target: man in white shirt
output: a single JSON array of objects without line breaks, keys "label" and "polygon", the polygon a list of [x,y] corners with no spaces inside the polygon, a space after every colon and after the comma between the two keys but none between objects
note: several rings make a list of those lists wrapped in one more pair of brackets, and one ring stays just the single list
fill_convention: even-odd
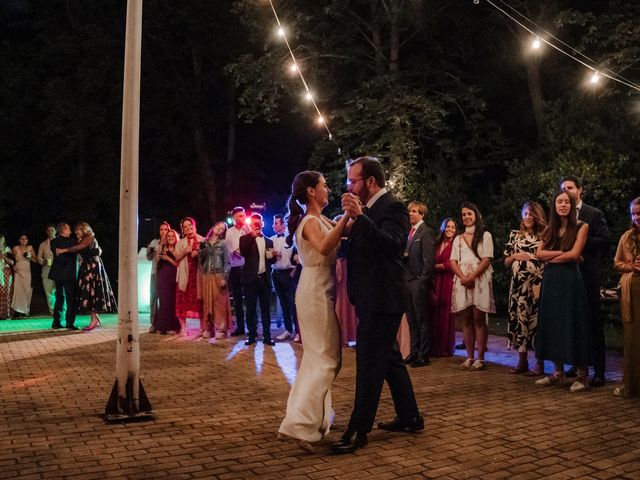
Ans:
[{"label": "man in white shirt", "polygon": [[48,307],[50,315],[53,315],[55,300],[55,282],[48,277],[53,260],[53,253],[50,246],[50,241],[56,237],[56,227],[51,224],[46,228],[47,239],[40,244],[38,249],[37,258],[38,262],[42,267],[41,277]]},{"label": "man in white shirt", "polygon": [[247,314],[246,318],[247,330],[247,340],[244,345],[251,345],[256,343],[257,333],[257,303],[260,302],[261,317],[263,332],[263,344],[273,346],[275,344],[271,337],[270,327],[271,321],[270,307],[271,297],[271,284],[269,272],[270,266],[274,260],[273,242],[269,238],[265,238],[262,231],[263,223],[261,214],[253,213],[251,217],[251,233],[241,237],[239,243],[240,252],[244,258],[245,262],[240,273],[240,277],[246,295],[247,305]]},{"label": "man in white shirt", "polygon": [[292,274],[295,268],[291,261],[292,251],[292,246],[287,245],[285,236],[286,228],[283,214],[276,214],[273,218],[273,229],[276,234],[269,238],[272,240],[275,252],[275,262],[272,267],[272,279],[275,291],[281,306],[285,331],[276,337],[276,340],[281,341],[293,338],[293,325],[292,316],[295,292]]},{"label": "man in white shirt", "polygon": [[230,263],[229,284],[230,292],[233,298],[236,321],[236,330],[230,336],[240,336],[245,334],[245,317],[243,303],[243,288],[240,277],[241,270],[245,262],[240,252],[239,246],[241,237],[247,234],[250,230],[246,224],[246,214],[244,208],[239,206],[234,208],[231,213],[235,225],[227,230],[226,237]]}]

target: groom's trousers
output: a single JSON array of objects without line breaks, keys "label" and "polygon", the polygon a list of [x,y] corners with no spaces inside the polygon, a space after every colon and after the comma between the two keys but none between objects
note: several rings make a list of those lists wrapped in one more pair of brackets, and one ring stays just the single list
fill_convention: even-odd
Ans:
[{"label": "groom's trousers", "polygon": [[419,415],[411,380],[405,366],[397,344],[396,337],[403,313],[388,313],[372,312],[356,307],[356,314],[359,320],[357,329],[356,350],[356,386],[354,406],[349,424],[348,430],[366,434],[372,430],[384,381],[388,383],[395,408],[396,414],[400,419],[411,419]]}]

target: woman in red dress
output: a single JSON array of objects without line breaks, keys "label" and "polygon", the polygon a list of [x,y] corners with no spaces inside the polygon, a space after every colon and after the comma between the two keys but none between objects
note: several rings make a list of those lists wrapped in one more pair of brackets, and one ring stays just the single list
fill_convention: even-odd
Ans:
[{"label": "woman in red dress", "polygon": [[457,232],[457,225],[454,219],[448,218],[442,221],[439,235],[436,243],[435,264],[435,279],[431,302],[433,324],[432,335],[432,357],[444,357],[453,355],[455,343],[455,318],[451,313],[451,303],[454,275],[451,269],[450,262],[453,241]]},{"label": "woman in red dress", "polygon": [[[204,237],[197,234],[196,229],[196,223],[194,219],[190,217],[186,217],[181,220],[180,224],[182,229],[183,237],[177,242],[175,258],[178,263],[176,282],[177,282],[176,297],[176,314],[180,322],[181,328],[181,335],[186,337],[186,319],[191,318],[200,320],[202,315],[202,300],[198,298],[198,284],[197,280],[198,268],[198,255],[200,243],[204,241]],[[202,330],[199,331],[198,337],[202,335]]]}]

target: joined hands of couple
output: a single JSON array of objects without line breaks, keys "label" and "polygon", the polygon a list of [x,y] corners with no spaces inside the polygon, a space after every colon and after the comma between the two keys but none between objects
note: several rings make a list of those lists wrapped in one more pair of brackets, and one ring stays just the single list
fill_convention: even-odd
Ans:
[{"label": "joined hands of couple", "polygon": [[359,197],[351,193],[343,193],[341,200],[342,208],[345,215],[349,216],[353,221],[359,216],[363,214],[363,205]]}]

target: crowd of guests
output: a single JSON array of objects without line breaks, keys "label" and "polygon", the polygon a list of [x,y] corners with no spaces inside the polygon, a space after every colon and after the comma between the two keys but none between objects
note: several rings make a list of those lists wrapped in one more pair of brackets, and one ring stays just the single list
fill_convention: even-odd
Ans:
[{"label": "crowd of guests", "polygon": [[82,330],[89,331],[100,325],[99,313],[110,313],[116,311],[116,301],[101,257],[102,251],[89,224],[80,221],[75,227],[73,237],[70,226],[66,223],[61,223],[56,226],[50,225],[45,229],[47,237],[39,246],[37,255],[26,234],[19,235],[19,244],[11,249],[6,245],[5,237],[0,234],[0,269],[2,273],[0,280],[0,319],[28,317],[30,313],[33,289],[32,284],[32,263],[41,266],[41,277],[49,311],[53,318],[52,329],[63,328],[62,319],[66,320],[64,327],[71,330],[79,330],[74,321],[77,314],[91,315],[91,322]]},{"label": "crowd of guests", "polygon": [[[508,348],[518,351],[518,360],[511,373],[539,377],[537,385],[563,385],[571,378],[571,393],[605,385],[605,331],[600,314],[601,263],[609,247],[609,233],[603,212],[582,202],[583,183],[575,176],[564,177],[547,213],[536,201],[522,205],[520,226],[511,231],[503,250],[504,264],[511,274],[508,304]],[[198,234],[196,220],[187,216],[180,221],[180,233],[164,221],[159,227],[159,237],[147,246],[147,257],[152,263],[150,332],[185,334],[187,318],[200,320],[196,336],[221,338],[246,335],[247,346],[258,341],[258,304],[261,312],[262,341],[268,345],[287,340],[301,341],[294,298],[301,268],[295,247],[290,240],[283,215],[273,216],[273,237],[264,236],[262,215],[255,213],[248,218],[242,206],[232,210],[233,226],[222,221],[215,223],[204,237]],[[469,371],[485,370],[489,314],[495,313],[492,274],[494,241],[476,204],[465,202],[461,207],[459,219],[444,218],[437,235],[424,221],[428,207],[419,201],[408,204],[410,227],[404,257],[406,272],[406,315],[410,339],[405,363],[416,368],[429,365],[432,357],[452,356],[454,350],[456,319],[462,328],[466,357],[459,367]],[[76,313],[91,314],[91,321],[85,331],[100,326],[99,313],[116,311],[116,303],[101,257],[101,250],[90,226],[83,222],[75,226],[75,238],[68,224],[46,227],[47,238],[36,251],[25,234],[20,236],[18,245],[11,249],[0,234],[0,318],[29,316],[32,292],[31,263],[42,266],[42,282],[55,329],[65,327],[74,330]],[[631,228],[620,238],[613,267],[621,274],[620,301],[624,332],[624,381],[613,393],[620,396],[637,396],[640,392],[640,375],[635,367],[640,361],[640,197],[630,202]],[[336,312],[340,325],[341,344],[347,345],[355,341],[357,318],[347,294],[347,266],[339,251],[336,266]],[[284,332],[272,339],[270,307],[273,290],[281,307]],[[554,368],[550,375],[544,376],[544,360],[552,361]],[[532,369],[528,353],[535,352]],[[587,377],[591,366],[594,376]]]}]

